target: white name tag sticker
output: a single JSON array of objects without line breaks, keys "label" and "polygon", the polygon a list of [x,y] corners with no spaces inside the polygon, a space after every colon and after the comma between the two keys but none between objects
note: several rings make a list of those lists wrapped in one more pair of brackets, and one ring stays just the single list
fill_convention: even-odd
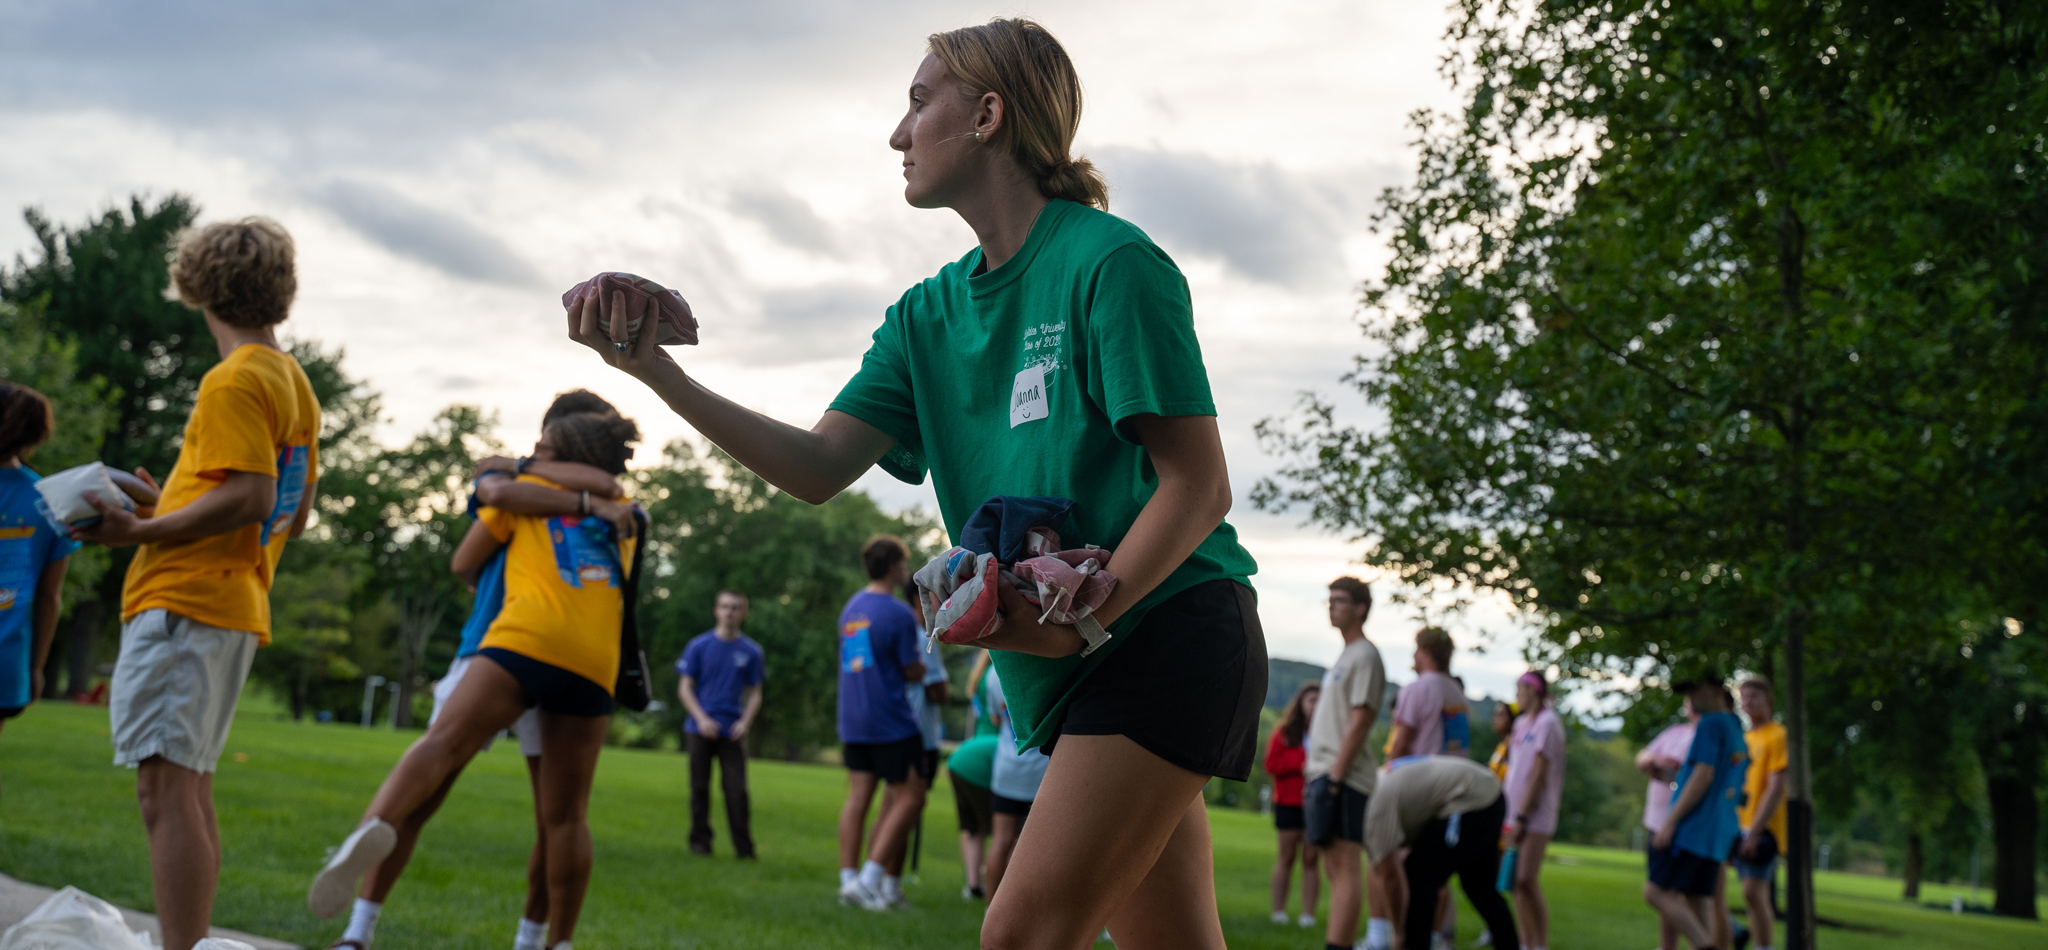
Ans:
[{"label": "white name tag sticker", "polygon": [[1042,363],[1029,366],[1017,374],[1014,381],[1010,413],[1010,424],[1012,428],[1027,422],[1049,417],[1050,406],[1045,389],[1045,367]]}]

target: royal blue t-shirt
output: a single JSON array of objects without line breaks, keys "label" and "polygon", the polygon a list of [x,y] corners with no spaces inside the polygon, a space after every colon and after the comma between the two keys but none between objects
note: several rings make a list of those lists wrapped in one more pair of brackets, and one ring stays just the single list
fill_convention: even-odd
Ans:
[{"label": "royal blue t-shirt", "polygon": [[[765,655],[759,644],[742,634],[729,643],[720,639],[714,630],[705,632],[693,638],[675,664],[677,675],[692,677],[696,697],[706,713],[719,723],[722,730],[730,730],[744,712],[743,696],[748,689],[763,682]],[[687,733],[698,734],[695,717],[686,717],[684,727]]]},{"label": "royal blue t-shirt", "polygon": [[40,477],[28,467],[0,468],[0,709],[14,709],[26,706],[31,701],[34,599],[43,570],[51,563],[63,559],[79,548],[79,543],[58,532],[34,507],[39,495],[34,486]]},{"label": "royal blue t-shirt", "polygon": [[[474,593],[472,610],[463,628],[461,641],[456,654],[457,659],[472,656],[478,652],[483,638],[503,606],[505,597],[504,577],[507,547],[500,546],[490,557],[480,573]],[[480,504],[474,490],[474,484],[482,481],[480,477],[473,481],[473,490],[468,500],[467,511],[472,520],[476,519]]]},{"label": "royal blue t-shirt", "polygon": [[1725,861],[1741,829],[1737,814],[1746,773],[1748,750],[1740,721],[1732,713],[1716,712],[1702,716],[1695,728],[1692,744],[1674,785],[1674,806],[1697,765],[1708,764],[1715,769],[1708,791],[1697,807],[1680,821],[1673,840],[1673,847],[1718,862]]},{"label": "royal blue t-shirt", "polygon": [[889,595],[863,590],[850,598],[839,619],[839,665],[838,732],[844,743],[891,743],[921,735],[905,691],[904,668],[920,660],[917,619],[907,604]]}]

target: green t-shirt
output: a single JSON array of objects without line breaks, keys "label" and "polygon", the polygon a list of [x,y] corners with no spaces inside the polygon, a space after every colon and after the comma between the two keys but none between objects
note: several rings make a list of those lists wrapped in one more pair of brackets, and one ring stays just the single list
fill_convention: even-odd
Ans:
[{"label": "green t-shirt", "polygon": [[979,735],[961,743],[947,759],[947,768],[965,781],[980,788],[989,788],[992,783],[993,761],[999,739],[998,735]]},{"label": "green t-shirt", "polygon": [[[880,465],[899,479],[916,484],[930,471],[946,528],[955,539],[977,507],[994,496],[1062,496],[1078,502],[1072,514],[1080,537],[1062,537],[1065,545],[1116,548],[1158,486],[1145,451],[1121,425],[1132,415],[1215,415],[1185,280],[1171,260],[1138,228],[1118,218],[1072,201],[1054,200],[1044,209],[1015,258],[985,274],[979,247],[906,292],[888,311],[858,372],[830,407],[864,420],[897,440]],[[1044,658],[998,650],[994,657],[1023,749],[1043,744],[1073,690],[1118,647],[1153,605],[1196,584],[1218,579],[1246,580],[1257,566],[1225,522],[1157,588],[1109,627],[1111,641],[1087,657]]]}]

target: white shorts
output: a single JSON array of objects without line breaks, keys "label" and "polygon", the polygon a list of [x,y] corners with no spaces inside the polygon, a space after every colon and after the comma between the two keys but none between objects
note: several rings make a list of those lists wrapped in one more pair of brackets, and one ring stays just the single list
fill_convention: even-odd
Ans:
[{"label": "white shorts", "polygon": [[123,624],[119,654],[110,686],[110,719],[115,764],[132,768],[155,756],[196,772],[213,773],[225,746],[235,707],[257,651],[258,638],[254,633],[213,627],[163,609],[148,609]]},{"label": "white shorts", "polygon": [[[541,742],[537,708],[528,708],[507,731],[518,741],[522,755],[529,757],[538,757],[541,753]],[[474,659],[473,655],[458,658],[452,661],[446,675],[436,682],[433,691],[434,704],[430,722],[437,718]],[[480,752],[487,752],[495,742],[495,736],[483,746]]]}]

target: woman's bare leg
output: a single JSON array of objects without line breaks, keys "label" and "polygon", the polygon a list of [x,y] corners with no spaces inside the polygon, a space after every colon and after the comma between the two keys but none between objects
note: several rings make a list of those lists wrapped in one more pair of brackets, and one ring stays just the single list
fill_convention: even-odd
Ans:
[{"label": "woman's bare leg", "polygon": [[1514,884],[1514,892],[1518,923],[1522,931],[1522,943],[1529,947],[1548,947],[1548,915],[1547,902],[1540,884],[1540,876],[1545,854],[1551,835],[1532,833],[1524,834],[1519,847]]},{"label": "woman's bare leg", "polygon": [[546,867],[546,828],[541,819],[540,798],[541,756],[527,756],[526,760],[535,805],[536,839],[529,857],[527,897],[523,914],[525,919],[538,923],[547,922],[549,902]]},{"label": "woman's bare leg", "polygon": [[[1302,832],[1297,830],[1283,830],[1277,832],[1276,861],[1271,877],[1271,892],[1272,910],[1274,914],[1284,915],[1292,876],[1292,870],[1301,846]],[[1312,911],[1304,895],[1304,912]],[[1304,878],[1304,891],[1308,886]]]},{"label": "woman's bare leg", "polygon": [[994,814],[992,821],[992,834],[987,851],[986,866],[983,875],[985,891],[988,900],[992,902],[1000,884],[1006,873],[1019,836],[1021,819],[1016,815]]},{"label": "woman's bare leg", "polygon": [[523,689],[509,673],[486,656],[478,656],[426,734],[410,747],[390,773],[366,810],[365,819],[380,818],[396,827],[428,804],[450,776],[467,764],[484,744],[523,714],[528,704]]},{"label": "woman's bare leg", "polygon": [[1107,927],[1120,950],[1168,950],[1172,948],[1225,948],[1214,892],[1213,850],[1205,806],[1197,788],[1187,805],[1182,818],[1145,878],[1116,910]]},{"label": "woman's bare leg", "polygon": [[[1210,875],[1192,875],[1186,866],[1170,867],[1153,882],[1154,866],[1172,842],[1177,863],[1208,865],[1206,813],[1202,812],[1199,794],[1208,777],[1174,766],[1123,736],[1067,735],[1060,739],[999,893],[993,899],[982,929],[982,947],[1003,950],[1018,948],[1086,949],[1143,883],[1148,885],[1145,905],[1157,911],[1156,920],[1125,920],[1122,931],[1112,932],[1122,950],[1169,946],[1195,948],[1223,946]],[[1188,852],[1197,837],[1203,844],[1199,857]],[[1187,888],[1166,900],[1166,893],[1176,887]],[[1182,827],[1197,820],[1200,829]]]},{"label": "woman's bare leg", "polygon": [[968,831],[961,831],[960,836],[960,847],[962,863],[967,885],[970,889],[982,889],[984,885],[983,864],[986,848],[986,840],[979,835]]},{"label": "woman's bare leg", "polygon": [[586,895],[592,864],[592,842],[587,822],[588,802],[597,762],[609,724],[609,716],[574,716],[542,712],[539,717],[544,751],[538,788],[540,819],[546,835],[545,862],[549,905],[547,942],[549,946],[571,939]]},{"label": "woman's bare leg", "polygon": [[[861,848],[868,811],[873,799],[878,780],[874,772],[848,770],[848,796],[842,808],[838,828],[840,868],[861,868]],[[884,807],[886,813],[886,797]]]},{"label": "woman's bare leg", "polygon": [[380,904],[384,902],[408,863],[421,833],[429,819],[438,811],[463,769],[458,766],[442,783],[428,802],[396,824],[396,841],[390,854],[365,874],[358,896],[363,899]]}]

